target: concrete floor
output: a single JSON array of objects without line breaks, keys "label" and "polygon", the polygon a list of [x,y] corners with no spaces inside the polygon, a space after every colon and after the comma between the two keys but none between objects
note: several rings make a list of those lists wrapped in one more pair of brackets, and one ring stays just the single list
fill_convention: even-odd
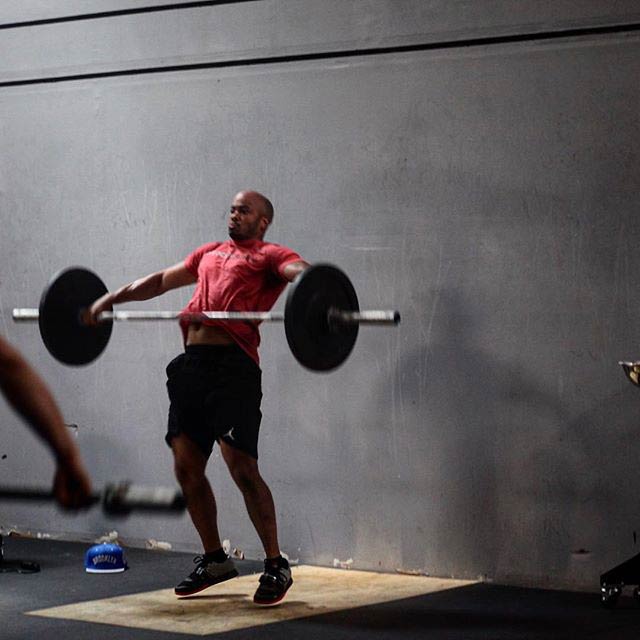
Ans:
[{"label": "concrete floor", "polygon": [[[268,631],[269,638],[347,639],[487,639],[636,638],[640,633],[640,609],[630,597],[623,597],[614,611],[600,607],[597,589],[590,594],[518,588],[484,584],[471,584],[375,604],[362,604],[341,610],[274,622],[265,627],[265,617],[256,609],[256,626],[213,634],[186,627],[179,633],[118,626],[115,614],[112,625],[75,620],[25,615],[26,612],[76,603],[171,588],[192,569],[191,554],[125,549],[131,570],[121,574],[95,576],[84,572],[83,559],[87,544],[9,538],[4,541],[6,559],[29,559],[41,563],[42,571],[33,575],[0,574],[2,593],[0,600],[0,640],[15,640],[43,636],[67,640],[108,640],[125,638],[129,640],[184,640],[190,637],[212,637],[224,639],[263,639]],[[213,587],[199,603],[201,607],[212,602],[211,615],[221,616],[220,600],[224,595],[216,595]],[[260,563],[244,561],[237,566],[243,576],[260,570]],[[293,589],[282,607],[300,605],[302,589],[296,595]],[[335,585],[327,585],[327,602],[330,589],[342,588],[340,573],[335,573]],[[234,614],[234,600],[228,600],[230,615]],[[234,589],[242,591],[242,578]],[[322,601],[322,591],[314,596]],[[103,605],[96,603],[96,611]]]}]

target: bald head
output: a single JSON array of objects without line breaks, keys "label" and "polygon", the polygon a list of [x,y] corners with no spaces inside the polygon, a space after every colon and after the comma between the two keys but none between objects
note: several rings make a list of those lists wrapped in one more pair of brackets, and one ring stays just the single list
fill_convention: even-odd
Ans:
[{"label": "bald head", "polygon": [[249,199],[260,212],[268,221],[269,225],[272,222],[274,214],[274,209],[270,200],[265,196],[259,192],[251,190],[239,192],[236,197],[240,196]]},{"label": "bald head", "polygon": [[244,240],[254,238],[262,239],[274,216],[273,204],[261,193],[251,190],[238,192],[232,201],[229,224],[229,236],[236,240]]}]

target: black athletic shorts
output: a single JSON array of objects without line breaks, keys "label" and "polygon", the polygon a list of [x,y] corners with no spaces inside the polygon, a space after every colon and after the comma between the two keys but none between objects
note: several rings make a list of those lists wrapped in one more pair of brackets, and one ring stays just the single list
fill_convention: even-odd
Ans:
[{"label": "black athletic shorts", "polygon": [[238,345],[188,345],[185,352],[173,359],[166,368],[167,378],[167,387],[170,403],[166,441],[170,447],[172,438],[181,433],[187,435],[200,449],[206,457],[210,456],[215,441],[222,439],[228,444],[247,453],[257,459],[258,434],[262,415],[260,407],[262,397],[261,384],[261,369]]}]

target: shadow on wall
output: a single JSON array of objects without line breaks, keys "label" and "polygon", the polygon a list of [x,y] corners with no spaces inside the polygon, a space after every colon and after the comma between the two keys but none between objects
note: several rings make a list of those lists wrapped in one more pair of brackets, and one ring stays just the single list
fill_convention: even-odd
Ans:
[{"label": "shadow on wall", "polygon": [[566,419],[558,399],[535,383],[526,366],[518,365],[516,353],[511,361],[501,360],[492,355],[490,344],[482,345],[480,333],[483,317],[466,304],[462,293],[454,289],[424,292],[424,311],[433,306],[432,296],[437,296],[437,313],[429,334],[423,329],[424,341],[403,357],[394,376],[407,412],[404,416],[405,430],[410,441],[406,443],[406,486],[400,536],[402,564],[406,567],[420,567],[432,574],[475,578],[479,576],[495,577],[504,569],[505,551],[512,546],[514,537],[521,536],[526,546],[535,535],[536,505],[531,505],[530,486],[543,480],[544,474],[534,452],[544,455],[547,450],[538,448]]},{"label": "shadow on wall", "polygon": [[[123,481],[129,481],[133,483],[144,484],[140,478],[131,477],[131,470],[140,468],[139,458],[131,449],[126,442],[112,433],[105,426],[105,432],[85,429],[79,434],[79,441],[84,462],[90,474],[94,490],[103,490],[107,484]],[[90,524],[94,527],[94,533],[102,532],[104,528],[112,529],[117,528],[121,520],[104,514],[101,509],[95,508],[88,511]]]},{"label": "shadow on wall", "polygon": [[603,399],[593,398],[590,408],[574,418],[564,427],[559,436],[563,446],[561,453],[553,458],[558,480],[556,492],[560,499],[566,498],[569,548],[562,558],[564,569],[579,582],[588,580],[593,583],[600,574],[640,551],[640,502],[637,497],[640,490],[640,473],[637,468],[640,457],[640,439],[638,435],[638,409],[640,405],[640,392],[627,382],[611,362],[611,375],[619,375],[620,390]]}]

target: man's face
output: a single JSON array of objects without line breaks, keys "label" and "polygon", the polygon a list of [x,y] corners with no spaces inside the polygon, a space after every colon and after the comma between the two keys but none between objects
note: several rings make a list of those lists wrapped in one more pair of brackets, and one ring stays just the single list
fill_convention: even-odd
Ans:
[{"label": "man's face", "polygon": [[262,204],[259,199],[254,197],[249,194],[239,193],[234,199],[231,205],[228,222],[228,232],[230,237],[234,240],[240,240],[259,239],[263,237],[267,225],[267,221],[263,214]]}]

